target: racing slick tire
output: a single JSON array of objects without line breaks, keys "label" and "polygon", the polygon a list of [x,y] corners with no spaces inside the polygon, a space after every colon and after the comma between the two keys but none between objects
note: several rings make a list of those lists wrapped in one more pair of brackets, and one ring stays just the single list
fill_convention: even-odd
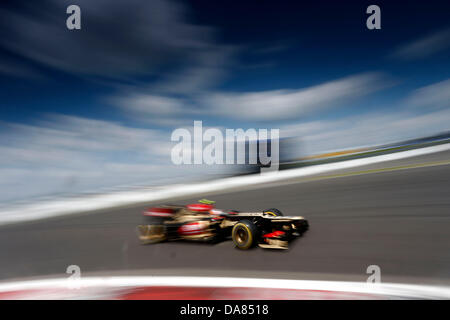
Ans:
[{"label": "racing slick tire", "polygon": [[249,249],[256,244],[257,240],[258,229],[251,221],[247,220],[242,220],[234,225],[232,232],[232,239],[238,249],[245,250]]},{"label": "racing slick tire", "polygon": [[303,233],[307,231],[309,228],[309,224],[307,220],[304,220],[302,226],[302,231]]},{"label": "racing slick tire", "polygon": [[163,225],[139,225],[136,230],[141,244],[144,245],[148,244],[152,244],[165,241],[167,240],[167,231],[165,226]]},{"label": "racing slick tire", "polygon": [[271,208],[271,209],[266,210],[262,213],[274,216],[283,216],[283,213],[279,210],[275,208]]}]

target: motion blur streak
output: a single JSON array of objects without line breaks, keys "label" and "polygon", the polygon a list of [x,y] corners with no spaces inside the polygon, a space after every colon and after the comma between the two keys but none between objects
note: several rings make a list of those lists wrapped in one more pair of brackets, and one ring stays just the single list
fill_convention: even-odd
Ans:
[{"label": "motion blur streak", "polygon": [[91,277],[80,279],[80,289],[69,289],[67,279],[57,279],[39,280],[0,284],[0,299],[72,299],[76,298],[91,299],[214,299],[263,299],[267,300],[278,299],[401,299],[407,298],[436,299],[450,299],[450,288],[443,287],[387,283],[383,284],[372,284],[353,282],[325,281],[315,281],[272,279],[216,277],[131,277]]},{"label": "motion blur streak", "polygon": [[[423,3],[378,0],[382,29],[368,28],[368,3],[360,1],[260,1],[256,1],[116,0],[1,0],[0,5],[0,281],[50,278],[107,277],[150,276],[236,277],[297,280],[334,281],[327,289],[319,281],[306,288],[316,293],[336,289],[350,282],[381,281],[381,288],[394,284],[425,285],[437,294],[416,297],[447,297],[450,284],[450,37],[449,0],[430,0]],[[186,214],[186,222],[144,220],[143,211],[167,205],[195,204],[200,199],[209,199],[226,214],[200,217],[207,222],[194,226]],[[171,234],[170,222],[175,234],[185,232],[183,240],[190,240],[182,224],[208,230],[200,236],[216,244],[183,243]],[[296,218],[268,218],[264,228],[252,221],[230,222],[231,217],[258,220],[254,215],[233,215],[236,211],[265,214],[272,208],[274,213]],[[310,223],[307,234],[291,225],[301,215]],[[267,245],[280,248],[290,234],[296,237],[282,253],[267,249]],[[92,288],[86,297],[112,297],[98,288]],[[210,297],[211,287],[197,287],[196,297]],[[247,139],[227,139],[227,132],[246,132]],[[158,289],[161,296],[171,296],[162,279]],[[246,165],[236,161],[220,164],[211,160],[238,160],[245,153]],[[173,161],[177,152],[185,158],[199,161]],[[282,297],[293,288],[275,288]],[[72,5],[79,6],[79,15],[66,10]],[[234,298],[236,287],[221,294]],[[145,287],[146,296],[154,296],[153,288]],[[191,290],[193,283],[185,282],[184,292]],[[76,21],[80,28],[70,28],[70,20]],[[259,294],[247,288],[246,294],[255,297]],[[265,140],[261,128],[272,134]],[[186,133],[176,141],[177,131]],[[267,172],[269,166],[279,171]]]},{"label": "motion blur streak", "polygon": [[[110,209],[93,214],[61,217],[30,223],[0,227],[0,277],[5,279],[64,274],[68,265],[79,265],[82,273],[103,270],[120,271],[122,275],[141,270],[147,275],[156,270],[172,269],[180,275],[206,270],[212,276],[249,273],[252,278],[260,272],[276,279],[290,273],[293,279],[367,281],[366,268],[370,265],[381,266],[381,282],[439,285],[450,285],[450,245],[448,229],[450,230],[448,186],[450,182],[450,165],[441,165],[403,170],[380,172],[374,174],[345,176],[341,178],[303,182],[290,181],[287,185],[272,185],[243,192],[239,190],[214,196],[218,207],[242,210],[264,210],[276,206],[287,215],[300,215],[308,217],[310,229],[305,235],[293,243],[287,252],[283,253],[256,249],[244,252],[236,250],[228,241],[213,245],[172,242],[146,246],[139,245],[135,232],[135,226],[141,223],[142,213],[148,206],[140,205],[134,207]],[[389,162],[393,166],[450,159],[450,151]],[[197,198],[176,201],[189,203],[196,202]],[[382,164],[374,164],[360,169],[371,169]]]},{"label": "motion blur streak", "polygon": [[[246,188],[253,186],[307,176],[315,175],[332,171],[360,167],[365,165],[381,163],[388,161],[399,160],[449,150],[450,144],[444,144],[435,146],[365,158],[313,166],[305,168],[300,168],[279,172],[273,172],[264,174],[229,178],[200,183],[192,183],[188,185],[170,186],[147,190],[142,189],[129,192],[102,194],[92,197],[82,197],[71,199],[52,200],[37,204],[33,203],[11,208],[0,209],[0,225],[5,224],[29,221],[63,215],[102,209],[151,201],[165,200],[177,197],[191,196],[198,194],[216,192],[242,187]],[[446,164],[441,162],[429,165]]]}]

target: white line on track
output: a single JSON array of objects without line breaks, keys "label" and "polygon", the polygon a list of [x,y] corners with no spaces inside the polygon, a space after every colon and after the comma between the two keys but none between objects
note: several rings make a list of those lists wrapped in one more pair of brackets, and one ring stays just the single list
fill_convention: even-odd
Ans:
[{"label": "white line on track", "polygon": [[[390,283],[376,283],[333,281],[299,280],[273,279],[226,277],[189,277],[167,276],[120,276],[118,277],[87,277],[76,280],[70,280],[68,278],[22,281],[6,283],[0,283],[0,293],[5,293],[15,291],[40,290],[51,289],[63,289],[78,290],[73,288],[75,281],[78,289],[99,288],[109,288],[114,289],[132,287],[165,286],[188,287],[211,287],[234,288],[238,287],[253,288],[281,289],[302,290],[315,290],[341,292],[346,292],[381,295],[381,298],[395,297],[399,298],[440,299],[450,299],[450,287],[402,284]],[[79,298],[83,299],[82,295]]]}]

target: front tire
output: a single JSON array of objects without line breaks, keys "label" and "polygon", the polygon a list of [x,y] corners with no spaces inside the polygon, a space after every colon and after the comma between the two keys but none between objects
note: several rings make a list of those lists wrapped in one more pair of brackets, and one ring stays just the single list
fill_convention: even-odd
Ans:
[{"label": "front tire", "polygon": [[232,237],[233,241],[238,249],[245,250],[249,249],[256,244],[257,240],[257,228],[251,221],[247,220],[242,220],[234,225],[232,232]]},{"label": "front tire", "polygon": [[275,208],[273,208],[263,211],[264,214],[266,214],[274,216],[283,216],[283,213],[279,210]]}]

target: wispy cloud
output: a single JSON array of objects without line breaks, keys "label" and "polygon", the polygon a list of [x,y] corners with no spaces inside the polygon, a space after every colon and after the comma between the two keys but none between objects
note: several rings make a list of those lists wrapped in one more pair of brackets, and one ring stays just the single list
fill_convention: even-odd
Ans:
[{"label": "wispy cloud", "polygon": [[440,51],[450,48],[450,28],[442,30],[426,36],[412,42],[402,45],[395,50],[390,56],[390,57],[403,59],[408,60],[412,60],[424,58],[432,55]]},{"label": "wispy cloud", "polygon": [[125,94],[113,97],[107,99],[111,104],[119,108],[125,116],[139,122],[155,125],[161,127],[171,127],[180,126],[192,123],[191,116],[199,114],[199,111],[188,102],[181,98],[176,98],[168,96],[163,96],[154,94],[138,93],[131,93],[126,95]]},{"label": "wispy cloud", "polygon": [[398,111],[387,114],[379,113],[367,113],[356,116],[350,116],[345,118],[312,122],[302,122],[294,123],[281,127],[280,132],[283,136],[298,136],[302,143],[304,155],[308,155],[350,148],[378,145],[431,135],[446,131],[450,129],[450,110],[441,110],[424,114],[416,114],[404,111]]},{"label": "wispy cloud", "polygon": [[[117,107],[126,123],[71,116],[55,115],[27,124],[2,124],[0,132],[0,199],[18,195],[23,196],[52,191],[70,191],[144,181],[159,181],[163,178],[188,174],[192,168],[172,166],[170,158],[171,147],[169,127],[190,127],[193,121],[206,118],[219,126],[225,126],[233,120],[238,128],[242,122],[254,123],[270,121],[270,127],[280,127],[283,135],[296,135],[303,139],[309,153],[380,143],[426,135],[449,128],[450,79],[415,90],[392,110],[368,113],[362,109],[358,115],[332,119],[307,122],[303,120],[308,115],[318,116],[332,108],[345,108],[347,104],[393,85],[393,81],[385,73],[361,73],[316,84],[309,87],[261,91],[243,92],[234,84],[224,84],[229,91],[221,91],[220,85],[230,75],[239,82],[252,73],[251,67],[276,66],[287,49],[287,44],[270,42],[262,45],[238,46],[220,43],[216,29],[192,23],[188,6],[174,0],[130,1],[77,0],[82,10],[82,30],[73,32],[65,29],[65,8],[74,2],[67,0],[42,0],[39,6],[30,0],[20,3],[11,11],[0,10],[0,49],[17,57],[17,63],[1,62],[0,73],[28,78],[35,72],[20,64],[25,61],[39,69],[50,68],[86,78],[97,84],[101,81],[117,89],[105,96],[93,98]],[[450,30],[446,29],[400,47],[392,55],[398,58],[417,59],[441,52],[450,44]],[[249,55],[249,63],[240,67],[236,56],[242,52]],[[293,77],[290,73],[277,72],[279,79]],[[95,118],[102,117],[94,110]],[[318,77],[323,80],[323,70]]]},{"label": "wispy cloud", "polygon": [[433,108],[450,108],[450,79],[448,79],[443,81],[426,86],[418,89],[412,92],[410,96],[405,100],[405,104],[411,106]]},{"label": "wispy cloud", "polygon": [[210,47],[194,54],[191,60],[186,63],[184,67],[172,72],[166,72],[164,76],[156,83],[152,84],[144,89],[148,91],[166,94],[184,95],[189,96],[198,94],[210,90],[225,80],[229,73],[229,69],[235,65],[235,56],[239,50],[238,46],[214,45],[211,43]]},{"label": "wispy cloud", "polygon": [[287,119],[314,112],[318,112],[336,105],[368,94],[382,89],[393,83],[381,74],[377,73],[368,73],[348,77],[297,90],[277,90],[257,92],[235,93],[217,93],[206,96],[203,100],[204,105],[217,115],[248,120],[261,121]]},{"label": "wispy cloud", "polygon": [[310,154],[349,148],[368,146],[372,146],[427,136],[450,130],[450,112],[448,95],[450,82],[447,80],[417,89],[402,100],[388,112],[369,112],[328,120],[320,120],[308,122],[295,122],[281,127],[280,132],[283,137],[295,136],[301,139],[305,148],[303,153]]},{"label": "wispy cloud", "polygon": [[193,121],[194,117],[199,115],[217,117],[224,117],[247,121],[276,121],[318,112],[361,97],[392,85],[393,81],[381,73],[364,73],[296,90],[272,90],[268,91],[235,93],[215,91],[192,91],[190,95],[173,97],[169,95],[163,96],[150,93],[132,93],[114,97],[108,100],[130,116],[137,120],[160,125],[184,125],[188,121]]},{"label": "wispy cloud", "polygon": [[[171,168],[170,153],[171,147],[170,134],[163,131],[135,128],[113,122],[69,116],[54,115],[33,125],[8,124],[8,130],[3,131],[0,135],[0,152],[2,156],[0,160],[0,168],[2,172],[2,200],[8,194],[17,195],[18,189],[11,186],[20,185],[22,190],[20,196],[36,194],[44,192],[60,192],[87,189],[103,186],[114,185],[146,180],[150,183],[155,180],[163,178],[170,173],[175,173],[177,168]],[[9,184],[11,191],[7,190]]]},{"label": "wispy cloud", "polygon": [[15,59],[8,58],[4,55],[0,55],[0,73],[9,77],[15,78],[36,79],[42,79],[45,77],[39,73],[36,69],[26,64],[20,62]]},{"label": "wispy cloud", "polygon": [[41,64],[71,73],[117,79],[135,79],[143,75],[160,75],[162,68],[182,67],[179,64],[181,56],[186,64],[194,64],[198,52],[221,50],[213,45],[214,29],[189,23],[187,19],[187,8],[177,1],[163,0],[144,1],[130,0],[125,2],[102,0],[93,1],[87,0],[77,0],[82,12],[82,29],[78,31],[70,31],[65,28],[64,19],[67,6],[74,3],[67,0],[45,0],[38,5],[28,2],[21,4],[20,9],[12,11],[0,10],[0,26],[3,31],[0,44],[9,51]]}]

